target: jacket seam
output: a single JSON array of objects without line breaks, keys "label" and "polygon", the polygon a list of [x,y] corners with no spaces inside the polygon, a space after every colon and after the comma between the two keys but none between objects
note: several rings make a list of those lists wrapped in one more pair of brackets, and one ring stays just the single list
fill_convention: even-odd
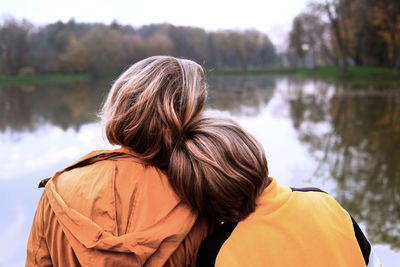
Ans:
[{"label": "jacket seam", "polygon": [[117,165],[117,161],[115,160],[113,160],[112,177],[111,185],[112,195],[112,210],[113,228],[113,232],[117,234],[115,235],[119,235],[118,230],[117,220],[116,207],[116,200],[115,187],[116,181]]},{"label": "jacket seam", "polygon": [[[125,230],[125,234],[131,231],[132,223],[134,212],[134,210],[136,206],[136,197],[134,197],[132,204],[131,211],[129,215],[127,227]],[[137,190],[135,186],[133,193],[134,196],[136,196],[136,192]]]}]

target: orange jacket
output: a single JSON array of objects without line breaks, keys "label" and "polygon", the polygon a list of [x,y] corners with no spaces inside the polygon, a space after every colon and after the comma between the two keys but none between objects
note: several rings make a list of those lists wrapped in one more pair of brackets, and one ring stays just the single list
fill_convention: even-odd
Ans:
[{"label": "orange jacket", "polygon": [[207,234],[208,228],[206,221],[200,218],[186,205],[177,198],[169,184],[166,176],[156,168],[144,165],[125,148],[112,151],[94,151],[70,166],[58,172],[47,182],[35,214],[27,246],[26,266],[169,266],[193,266],[198,247]]}]

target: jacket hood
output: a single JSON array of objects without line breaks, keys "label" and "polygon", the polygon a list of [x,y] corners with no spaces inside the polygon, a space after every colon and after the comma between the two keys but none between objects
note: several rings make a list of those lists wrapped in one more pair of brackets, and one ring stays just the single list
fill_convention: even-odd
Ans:
[{"label": "jacket hood", "polygon": [[[153,168],[144,166],[133,153],[123,148],[111,151],[104,150],[92,152],[66,168],[56,173],[52,178],[43,180],[40,185],[45,185],[45,192],[52,210],[55,214],[59,223],[78,258],[80,253],[87,254],[94,253],[98,258],[104,255],[125,253],[131,257],[140,265],[146,263],[150,258],[166,248],[169,255],[176,249],[191,229],[197,217],[188,206],[182,203],[172,191],[165,176],[160,171]],[[119,192],[116,188],[116,179],[133,179],[138,165],[148,177],[143,177],[144,182],[132,180],[132,183],[137,183],[131,192]],[[123,211],[116,210],[116,202],[121,194],[132,195],[134,205],[127,210]],[[118,233],[118,213],[130,212],[129,219],[126,232]],[[133,168],[129,172],[129,166]],[[127,168],[128,172],[123,171]]]}]

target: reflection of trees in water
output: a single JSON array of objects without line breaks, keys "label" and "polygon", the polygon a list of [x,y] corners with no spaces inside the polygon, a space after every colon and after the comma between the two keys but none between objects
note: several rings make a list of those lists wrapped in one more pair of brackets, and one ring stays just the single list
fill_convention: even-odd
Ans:
[{"label": "reflection of trees in water", "polygon": [[217,77],[213,77],[208,81],[209,87],[209,92],[207,104],[209,107],[223,111],[228,111],[234,114],[238,114],[255,115],[259,113],[261,108],[265,106],[272,97],[275,87],[276,77],[270,76],[219,76]]},{"label": "reflection of trees in water", "polygon": [[307,92],[307,85],[296,83],[291,85],[285,96],[290,106],[290,113],[295,127],[298,131],[301,141],[309,145],[310,151],[321,162],[316,174],[320,178],[334,178],[338,185],[336,197],[341,204],[361,222],[365,222],[369,237],[373,243],[388,243],[394,248],[400,248],[400,122],[400,90],[357,90],[337,85],[313,84],[316,88],[311,92]]},{"label": "reflection of trees in water", "polygon": [[[101,81],[93,83],[83,83],[56,85],[37,86],[33,85],[4,87],[0,89],[0,133],[9,129],[14,132],[17,132],[25,130],[34,131],[43,123],[49,123],[59,126],[63,129],[71,127],[78,130],[81,125],[98,120],[96,115],[112,83],[105,81]],[[260,108],[267,103],[272,95],[275,84],[274,78],[258,77],[252,77],[249,79],[242,77],[224,76],[226,77],[217,77],[210,80],[210,90],[208,105],[221,110],[227,110],[234,113],[258,113]]]},{"label": "reflection of trees in water", "polygon": [[0,133],[8,129],[14,132],[26,130],[34,131],[42,123],[48,122],[54,125],[57,125],[64,129],[71,127],[78,129],[82,124],[95,121],[97,112],[106,93],[108,85],[102,82],[96,83],[82,83],[46,86],[36,86],[32,85],[20,86],[13,86],[0,88]]}]

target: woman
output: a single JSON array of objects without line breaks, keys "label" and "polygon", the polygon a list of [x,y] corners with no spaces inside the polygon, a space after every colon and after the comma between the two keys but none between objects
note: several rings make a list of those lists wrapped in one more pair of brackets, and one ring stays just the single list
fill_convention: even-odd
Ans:
[{"label": "woman", "polygon": [[206,87],[202,68],[192,61],[170,57],[157,56],[143,60],[133,65],[119,77],[113,85],[101,113],[101,118],[106,135],[110,143],[122,147],[112,151],[93,151],[73,164],[58,172],[51,178],[43,180],[40,186],[46,185],[35,214],[27,247],[26,266],[187,266],[193,263],[198,248],[208,231],[207,223],[194,212],[175,195],[169,184],[165,174],[174,145],[181,137],[183,128],[199,115],[206,97]]},{"label": "woman", "polygon": [[316,188],[297,189],[278,185],[275,179],[268,177],[268,168],[263,149],[255,139],[233,122],[225,119],[204,118],[198,117],[186,126],[185,134],[176,145],[171,157],[168,172],[170,183],[178,195],[197,210],[201,214],[220,222],[224,222],[213,234],[206,239],[199,252],[197,266],[224,266],[228,267],[251,266],[360,266],[379,266],[379,262],[372,251],[369,243],[351,216],[329,195]]}]

